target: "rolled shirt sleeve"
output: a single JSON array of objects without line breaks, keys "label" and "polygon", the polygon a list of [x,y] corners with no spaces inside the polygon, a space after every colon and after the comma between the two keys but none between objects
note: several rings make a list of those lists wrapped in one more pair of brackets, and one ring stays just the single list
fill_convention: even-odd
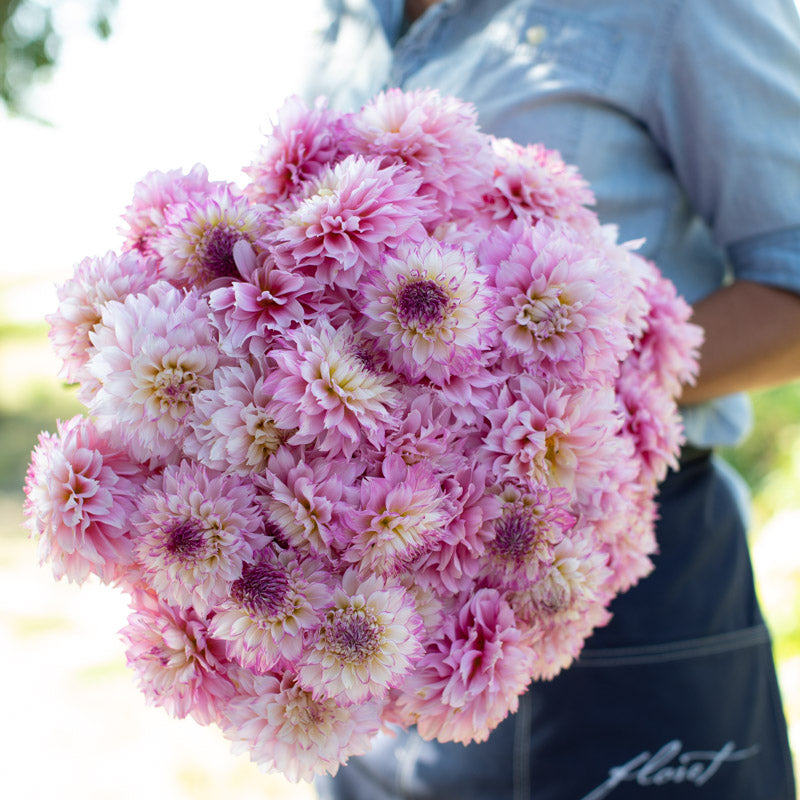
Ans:
[{"label": "rolled shirt sleeve", "polygon": [[727,249],[735,278],[758,282],[800,293],[800,226],[792,228],[758,235],[732,243]]},{"label": "rolled shirt sleeve", "polygon": [[700,2],[685,0],[674,5],[663,68],[654,73],[644,115],[652,134],[671,159],[673,167],[694,207],[706,220],[717,243],[727,251],[733,278],[745,279],[800,292],[800,18],[794,0],[704,0]]}]

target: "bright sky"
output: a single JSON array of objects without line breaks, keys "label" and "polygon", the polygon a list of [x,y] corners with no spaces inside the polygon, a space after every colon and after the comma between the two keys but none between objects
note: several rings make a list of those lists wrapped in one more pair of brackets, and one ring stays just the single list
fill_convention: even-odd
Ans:
[{"label": "bright sky", "polygon": [[57,71],[30,98],[35,111],[53,123],[52,129],[0,114],[0,318],[34,322],[55,306],[53,282],[66,279],[77,261],[119,247],[118,218],[132,197],[133,185],[150,170],[188,169],[199,160],[207,166],[213,180],[242,181],[241,167],[249,162],[281,101],[299,85],[309,31],[318,15],[319,0],[227,0],[224,4],[207,0],[122,0],[113,19],[113,36],[103,43],[88,30],[85,2],[65,0],[60,7],[68,34]]}]

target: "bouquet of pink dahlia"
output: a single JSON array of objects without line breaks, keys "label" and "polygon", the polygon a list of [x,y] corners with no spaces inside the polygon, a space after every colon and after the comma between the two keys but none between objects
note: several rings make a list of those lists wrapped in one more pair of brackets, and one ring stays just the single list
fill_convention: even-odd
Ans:
[{"label": "bouquet of pink dahlia", "polygon": [[130,594],[131,615],[122,635],[146,699],[176,715],[215,725],[259,764],[296,780],[335,770],[387,724],[417,725],[422,737],[465,742],[483,739],[516,705],[531,680],[550,678],[575,660],[591,630],[609,621],[608,602],[652,569],[656,485],[675,461],[682,435],[674,397],[695,372],[699,332],[672,286],[588,210],[593,198],[583,179],[554,152],[481,134],[471,106],[433,92],[392,90],[350,115],[290,98],[247,173],[246,188],[209,180],[205,168],[146,175],[124,215],[122,252],[83,260],[59,290],[59,309],[49,318],[52,342],[88,411],[40,437],[26,479],[26,523],[57,576],[80,582],[92,574]]}]

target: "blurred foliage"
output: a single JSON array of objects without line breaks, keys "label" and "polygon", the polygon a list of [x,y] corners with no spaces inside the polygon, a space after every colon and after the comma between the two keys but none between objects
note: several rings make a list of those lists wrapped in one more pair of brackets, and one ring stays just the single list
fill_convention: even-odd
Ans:
[{"label": "blurred foliage", "polygon": [[788,503],[797,504],[800,496],[796,472],[800,446],[800,381],[753,394],[754,422],[753,432],[745,441],[734,448],[724,448],[720,454],[744,477],[753,494],[756,514],[762,521]]},{"label": "blurred foliage", "polygon": [[[17,495],[21,493],[31,452],[41,431],[55,432],[57,419],[65,420],[86,410],[77,399],[74,389],[61,382],[54,374],[49,374],[50,362],[46,360],[47,370],[40,365],[40,354],[50,354],[46,323],[20,324],[0,320],[0,359],[6,372],[11,371],[0,387],[0,495],[7,493]],[[20,358],[7,360],[7,355],[18,352]]]},{"label": "blurred foliage", "polygon": [[[785,537],[798,532],[787,528],[787,522],[781,525],[777,534],[774,530],[767,536],[769,523],[779,519],[782,510],[800,508],[800,382],[796,382],[753,394],[754,428],[749,438],[736,447],[723,449],[721,454],[745,479],[752,493],[754,518],[751,533],[755,549],[763,548],[757,561],[760,568],[757,578],[759,594],[773,637],[773,648],[778,665],[785,664],[800,656],[800,553],[793,540]],[[800,697],[788,696],[790,717],[800,720]]]},{"label": "blurred foliage", "polygon": [[[59,21],[59,9],[66,7],[68,0],[0,0],[0,100],[10,113],[30,117],[34,116],[26,106],[25,96],[36,80],[46,77],[57,63],[65,32]],[[89,6],[90,24],[97,36],[105,39],[111,34],[111,18],[119,0],[84,0]]]},{"label": "blurred foliage", "polygon": [[26,392],[26,403],[23,409],[0,407],[0,440],[4,444],[0,449],[0,492],[20,492],[23,486],[32,448],[36,445],[39,434],[43,431],[55,432],[57,418],[65,420],[86,410],[70,392],[64,391],[54,392],[50,384],[33,384]]},{"label": "blurred foliage", "polygon": [[27,340],[34,340],[46,342],[47,338],[48,324],[43,321],[39,323],[15,322],[0,320],[0,345],[4,342],[19,342]]}]

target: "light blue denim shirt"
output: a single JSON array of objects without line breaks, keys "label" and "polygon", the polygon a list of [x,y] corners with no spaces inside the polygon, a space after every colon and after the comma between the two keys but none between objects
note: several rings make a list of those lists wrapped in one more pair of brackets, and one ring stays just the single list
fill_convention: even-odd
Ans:
[{"label": "light blue denim shirt", "polygon": [[[560,151],[591,183],[601,221],[618,224],[621,240],[646,238],[640,254],[655,261],[691,304],[733,279],[746,279],[800,292],[800,20],[793,0],[444,0],[407,28],[401,0],[327,0],[330,16],[324,26],[320,65],[306,95],[326,94],[336,108],[355,108],[386,85],[410,89],[432,87],[475,104],[483,130],[521,142],[541,142]],[[687,434],[695,445],[733,444],[751,424],[746,398],[736,395],[683,411]]]}]

